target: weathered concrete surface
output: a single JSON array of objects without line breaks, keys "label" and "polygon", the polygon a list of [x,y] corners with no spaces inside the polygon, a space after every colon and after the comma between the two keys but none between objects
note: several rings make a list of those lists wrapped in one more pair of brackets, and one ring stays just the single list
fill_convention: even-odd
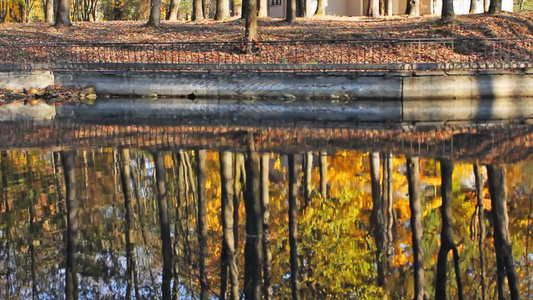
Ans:
[{"label": "weathered concrete surface", "polygon": [[404,101],[426,99],[463,99],[485,97],[501,98],[518,97],[528,97],[533,96],[533,76],[525,74],[517,74],[513,75],[486,75],[474,76],[470,75],[444,76],[440,75],[417,77],[403,77],[403,92],[402,97]]},{"label": "weathered concrete surface", "polygon": [[358,99],[401,99],[401,77],[358,77],[351,74],[343,76],[312,75],[285,73],[274,74],[270,73],[219,73],[215,74],[197,73],[158,73],[120,72],[119,73],[93,72],[55,72],[56,83],[65,86],[81,87],[90,85],[95,86],[99,94],[130,95],[147,95],[153,93],[160,95],[182,97],[192,94],[202,98],[227,97],[245,97],[278,98],[286,95],[290,95],[304,99],[316,99],[326,97],[341,97],[346,96]]},{"label": "weathered concrete surface", "polygon": [[250,101],[216,100],[176,100],[168,99],[160,100],[138,99],[100,99],[94,106],[80,105],[66,105],[57,107],[57,119],[67,118],[79,120],[93,120],[98,121],[120,119],[156,120],[161,119],[197,119],[222,121],[227,120],[228,122],[241,121],[267,122],[272,121],[286,122],[310,121],[321,122],[401,122],[401,101],[361,101],[349,104],[341,102],[305,101],[288,102],[282,101]]},{"label": "weathered concrete surface", "polygon": [[19,89],[31,87],[38,88],[44,88],[50,85],[54,84],[55,80],[54,74],[49,71],[36,71],[34,72],[0,72],[0,88],[11,89]]},{"label": "weathered concrete surface", "polygon": [[403,102],[403,121],[406,122],[433,122],[462,121],[466,120],[477,121],[500,120],[521,120],[533,118],[533,98],[501,98],[467,99],[459,99],[453,100],[435,99],[430,101],[424,100],[412,100]]},{"label": "weathered concrete surface", "polygon": [[56,107],[48,105],[43,103],[39,103],[34,106],[25,105],[22,103],[12,103],[0,107],[0,121],[12,121],[31,120],[35,121],[50,120],[56,117]]}]

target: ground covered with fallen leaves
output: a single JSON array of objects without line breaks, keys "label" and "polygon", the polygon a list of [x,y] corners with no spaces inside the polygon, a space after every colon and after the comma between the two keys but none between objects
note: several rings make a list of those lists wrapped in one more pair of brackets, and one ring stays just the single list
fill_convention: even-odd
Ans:
[{"label": "ground covered with fallen leaves", "polygon": [[[424,38],[463,37],[507,38],[518,37],[533,37],[533,11],[524,11],[515,13],[503,13],[491,16],[482,14],[456,16],[457,20],[453,24],[441,25],[437,16],[424,16],[419,18],[395,17],[377,19],[364,17],[339,17],[329,16],[318,18],[301,18],[291,25],[280,19],[259,19],[259,39],[264,41],[271,40],[355,39],[384,38]],[[74,23],[71,27],[58,30],[48,24],[42,23],[31,23],[27,24],[13,23],[0,24],[0,44],[19,43],[80,42],[172,42],[195,41],[238,41],[244,38],[244,22],[238,18],[223,22],[209,20],[198,22],[164,22],[157,28],[144,27],[144,21],[85,22]]]}]

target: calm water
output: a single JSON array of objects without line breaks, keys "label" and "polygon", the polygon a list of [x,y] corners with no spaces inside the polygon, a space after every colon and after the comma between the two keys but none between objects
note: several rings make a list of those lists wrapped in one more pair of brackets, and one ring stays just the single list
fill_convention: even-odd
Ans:
[{"label": "calm water", "polygon": [[[246,234],[246,228],[261,223],[261,209],[255,220],[246,219],[254,205],[247,206],[253,186],[259,191],[268,182],[270,245],[271,258],[270,279],[274,299],[292,298],[292,276],[298,271],[299,296],[304,299],[412,299],[414,295],[413,250],[406,157],[420,157],[420,180],[425,284],[429,298],[435,298],[441,227],[441,159],[455,161],[452,179],[452,235],[459,254],[459,271],[465,299],[481,299],[480,225],[476,213],[476,194],[473,164],[481,164],[483,212],[486,230],[481,244],[487,299],[497,299],[497,266],[492,205],[485,164],[504,167],[507,195],[508,227],[521,298],[533,298],[533,125],[487,125],[428,128],[374,129],[336,125],[250,126],[232,126],[225,124],[179,125],[136,125],[51,123],[46,124],[6,124],[0,128],[0,169],[2,189],[0,195],[0,299],[47,299],[200,298],[203,290],[209,298],[220,298],[222,284],[230,297],[231,283],[221,284],[221,276],[228,278],[225,268],[229,259],[223,255],[223,225],[220,156],[223,150],[231,152],[232,187],[238,190],[228,203],[237,204],[237,209],[228,211],[237,226],[226,226],[226,232],[234,239],[239,294],[254,283],[251,277],[268,282],[257,268],[246,271],[245,266],[264,254],[248,250],[262,235]],[[379,212],[372,197],[370,153],[378,153],[381,174]],[[458,288],[452,257],[448,255],[446,288],[449,296],[457,298]],[[266,172],[269,180],[253,185],[255,152],[265,163],[257,170]],[[296,212],[297,248],[289,236],[290,211]],[[296,187],[296,210],[289,202],[290,184]],[[291,247],[299,265],[291,270]],[[205,162],[205,177],[198,167],[199,162]],[[290,176],[294,160],[296,179]],[[69,274],[75,274],[73,282],[68,280]],[[374,217],[378,212],[382,221]]]}]

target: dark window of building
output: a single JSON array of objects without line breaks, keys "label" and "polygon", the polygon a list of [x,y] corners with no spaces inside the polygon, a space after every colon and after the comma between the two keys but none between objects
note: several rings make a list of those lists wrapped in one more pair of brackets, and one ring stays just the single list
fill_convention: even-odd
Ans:
[{"label": "dark window of building", "polygon": [[280,6],[282,4],[282,0],[270,0],[270,6]]}]

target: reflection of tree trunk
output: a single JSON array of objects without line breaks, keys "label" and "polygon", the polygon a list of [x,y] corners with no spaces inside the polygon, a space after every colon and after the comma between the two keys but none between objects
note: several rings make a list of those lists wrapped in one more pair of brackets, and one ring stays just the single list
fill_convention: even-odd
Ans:
[{"label": "reflection of tree trunk", "polygon": [[76,195],[76,178],[75,151],[61,151],[61,160],[63,164],[66,189],[67,215],[67,228],[66,271],[66,299],[78,299],[77,259],[77,255],[79,231],[79,221],[78,217],[79,209],[79,204]]},{"label": "reflection of tree trunk", "polygon": [[371,176],[372,198],[373,204],[372,217],[371,219],[373,224],[376,243],[376,251],[377,271],[378,275],[377,280],[378,286],[384,286],[385,282],[385,273],[387,268],[386,257],[386,247],[385,243],[386,239],[384,221],[384,216],[383,205],[381,197],[380,174],[380,154],[376,152],[370,154],[370,170]]},{"label": "reflection of tree trunk", "polygon": [[481,176],[479,164],[474,164],[474,170],[477,200],[476,211],[478,219],[479,231],[479,238],[478,243],[480,254],[481,275],[480,282],[481,280],[482,298],[484,300],[486,299],[485,269],[484,256],[484,247],[483,249],[485,234],[484,209],[483,204],[483,197],[482,193],[483,187],[483,180]]},{"label": "reflection of tree trunk", "polygon": [[518,281],[512,253],[512,246],[509,238],[508,219],[507,208],[506,204],[507,198],[505,171],[504,166],[492,165],[487,166],[489,186],[489,190],[491,197],[493,222],[494,226],[494,247],[496,252],[497,264],[498,299],[505,299],[504,286],[506,276],[512,300],[520,298],[518,286]]},{"label": "reflection of tree trunk", "polygon": [[244,290],[245,298],[254,300],[261,299],[262,271],[261,265],[263,260],[262,253],[262,237],[263,231],[261,213],[260,190],[260,156],[255,150],[253,142],[253,138],[250,133],[248,137],[248,156],[245,163],[247,177],[245,195],[246,225],[245,265],[245,275]]},{"label": "reflection of tree trunk", "polygon": [[451,250],[453,254],[459,299],[463,299],[462,286],[459,267],[459,257],[457,248],[453,240],[452,229],[452,214],[451,210],[452,198],[452,176],[454,165],[451,161],[443,159],[441,162],[441,178],[442,182],[441,186],[442,204],[440,209],[442,222],[441,233],[441,245],[438,256],[437,269],[436,292],[435,300],[446,299],[446,269],[448,252]]},{"label": "reflection of tree trunk", "polygon": [[220,152],[221,191],[221,201],[223,238],[223,242],[221,258],[221,286],[220,299],[226,299],[226,294],[228,270],[229,268],[229,272],[231,285],[231,290],[230,299],[235,300],[239,298],[238,272],[235,254],[233,227],[233,190],[232,179],[233,175],[232,164],[232,152]]},{"label": "reflection of tree trunk", "polygon": [[305,208],[309,205],[311,198],[312,175],[313,153],[309,151],[305,153],[304,158],[305,165],[304,180],[304,208]]},{"label": "reflection of tree trunk", "polygon": [[300,299],[299,290],[299,273],[298,258],[297,229],[297,212],[298,208],[297,201],[297,196],[298,190],[297,186],[298,176],[298,170],[297,168],[294,154],[288,155],[289,161],[289,233],[290,255],[291,281],[292,299]]},{"label": "reflection of tree trunk", "polygon": [[159,216],[162,245],[163,266],[162,293],[163,299],[171,299],[171,294],[170,285],[172,278],[172,253],[170,233],[170,224],[168,210],[168,199],[166,185],[166,173],[164,161],[164,151],[159,151],[154,155],[155,161],[158,196]]},{"label": "reflection of tree trunk", "polygon": [[272,284],[271,280],[272,276],[272,257],[271,246],[270,223],[269,193],[269,169],[270,155],[268,153],[261,155],[261,201],[263,229],[263,252],[264,260],[263,271],[264,275],[263,292],[263,297],[268,300],[272,298]]},{"label": "reflection of tree trunk", "polygon": [[234,210],[233,216],[234,222],[234,237],[235,249],[239,249],[238,243],[239,239],[239,209],[242,197],[243,197],[243,190],[245,190],[246,176],[245,165],[245,161],[244,154],[240,153],[235,153],[235,164],[234,187],[234,196],[233,200]]},{"label": "reflection of tree trunk", "polygon": [[[385,242],[385,248],[389,249],[394,242],[393,233],[395,222],[394,212],[393,205],[392,180],[393,172],[392,160],[392,156],[389,152],[389,154],[383,154],[383,168],[382,197],[384,212],[384,219],[386,239]],[[392,253],[387,253],[388,258],[391,254]]]},{"label": "reflection of tree trunk", "polygon": [[327,162],[327,151],[326,153],[325,151],[320,153],[320,192],[323,200],[327,199],[327,176],[328,172],[327,167],[328,167]]},{"label": "reflection of tree trunk", "polygon": [[419,163],[419,159],[417,158],[407,158],[407,172],[409,187],[409,192],[411,216],[412,243],[413,255],[413,263],[415,287],[415,300],[421,300],[428,299],[426,288],[424,266],[424,254],[422,242],[423,240],[422,211],[421,205],[420,188]]},{"label": "reflection of tree trunk", "polygon": [[198,228],[199,254],[200,283],[201,289],[200,299],[204,300],[208,299],[209,295],[208,291],[209,287],[207,276],[206,264],[207,256],[207,240],[206,203],[206,175],[205,171],[206,163],[206,150],[197,150],[195,154],[197,161],[197,185],[198,197],[197,195],[198,203],[198,218],[197,216]]},{"label": "reflection of tree trunk", "polygon": [[140,299],[137,286],[138,286],[137,281],[136,264],[131,234],[133,230],[133,224],[132,192],[130,183],[131,181],[131,172],[129,164],[131,159],[129,150],[123,148],[121,158],[122,167],[120,172],[121,176],[122,191],[124,196],[125,214],[125,233],[126,245],[127,267],[127,290],[126,299],[131,299],[131,294],[132,286],[134,286],[135,296],[136,299]]}]

